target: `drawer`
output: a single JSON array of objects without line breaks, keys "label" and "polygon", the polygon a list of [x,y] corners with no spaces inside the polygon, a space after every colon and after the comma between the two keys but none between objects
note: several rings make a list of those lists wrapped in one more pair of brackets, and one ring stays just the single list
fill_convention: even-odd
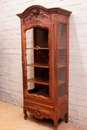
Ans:
[{"label": "drawer", "polygon": [[53,106],[49,106],[44,104],[34,102],[26,100],[23,102],[25,102],[25,106],[24,107],[32,114],[37,118],[41,119],[44,118],[51,118],[53,115],[53,110],[54,110]]}]

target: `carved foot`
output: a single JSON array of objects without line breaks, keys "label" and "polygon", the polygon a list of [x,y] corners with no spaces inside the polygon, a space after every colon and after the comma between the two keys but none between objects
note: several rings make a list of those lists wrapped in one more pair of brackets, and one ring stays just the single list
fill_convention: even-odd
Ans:
[{"label": "carved foot", "polygon": [[25,114],[24,117],[25,121],[27,118],[27,116]]},{"label": "carved foot", "polygon": [[68,113],[66,113],[65,116],[65,122],[68,123]]},{"label": "carved foot", "polygon": [[57,115],[54,120],[54,130],[57,130],[58,122],[59,118],[58,120]]},{"label": "carved foot", "polygon": [[54,130],[57,130],[57,126],[54,126]]},{"label": "carved foot", "polygon": [[28,116],[27,117],[27,112],[25,110],[24,115],[24,119],[26,120]]}]

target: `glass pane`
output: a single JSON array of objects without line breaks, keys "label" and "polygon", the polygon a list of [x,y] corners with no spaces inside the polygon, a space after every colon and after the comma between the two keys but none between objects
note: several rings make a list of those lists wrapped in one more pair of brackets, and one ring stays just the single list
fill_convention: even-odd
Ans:
[{"label": "glass pane", "polygon": [[[27,64],[35,62],[34,61],[34,51],[33,53],[32,49],[30,49],[28,50],[27,48],[33,48],[34,44],[33,30],[33,28],[31,29],[26,31],[26,55]],[[34,68],[30,67],[27,66],[27,79],[32,78],[30,77],[34,77]],[[27,82],[27,86],[28,88],[26,89],[33,89],[34,88],[34,84],[30,83],[31,82]]]},{"label": "glass pane", "polygon": [[47,97],[49,97],[49,66],[48,64],[49,60],[49,56],[48,39],[48,31],[49,30],[38,27],[36,27],[26,31],[26,53],[27,75],[27,90],[29,94],[34,94],[41,95]]},{"label": "glass pane", "polygon": [[58,97],[60,97],[66,94],[66,25],[61,23],[59,23],[58,26]]}]

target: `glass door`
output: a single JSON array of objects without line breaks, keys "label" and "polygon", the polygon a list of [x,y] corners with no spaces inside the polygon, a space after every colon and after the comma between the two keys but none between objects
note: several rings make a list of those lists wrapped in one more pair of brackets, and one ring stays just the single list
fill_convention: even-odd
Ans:
[{"label": "glass door", "polygon": [[49,90],[49,55],[48,38],[48,29],[46,28],[36,27],[34,27],[26,31],[26,57],[27,79],[27,91],[29,95],[34,95],[43,96],[48,98],[50,97]]},{"label": "glass door", "polygon": [[66,24],[60,23],[58,23],[58,97],[64,96],[66,93]]}]

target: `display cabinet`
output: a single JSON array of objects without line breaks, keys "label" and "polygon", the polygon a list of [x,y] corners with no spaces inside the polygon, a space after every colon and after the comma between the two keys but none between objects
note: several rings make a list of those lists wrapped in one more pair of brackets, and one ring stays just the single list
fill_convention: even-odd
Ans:
[{"label": "display cabinet", "polygon": [[35,5],[28,8],[22,13],[16,15],[20,18],[21,22],[21,29],[22,49],[22,58],[23,78],[23,98],[24,104],[23,108],[24,112],[24,117],[26,120],[28,115],[27,112],[28,112],[35,116],[35,117],[39,119],[48,118],[46,119],[51,118],[54,122],[54,130],[57,130],[58,120],[62,118],[64,118],[66,123],[67,121],[68,123],[68,83],[69,63],[69,17],[71,13],[72,12],[59,8],[50,8],[48,9],[44,7],[37,5]]}]

